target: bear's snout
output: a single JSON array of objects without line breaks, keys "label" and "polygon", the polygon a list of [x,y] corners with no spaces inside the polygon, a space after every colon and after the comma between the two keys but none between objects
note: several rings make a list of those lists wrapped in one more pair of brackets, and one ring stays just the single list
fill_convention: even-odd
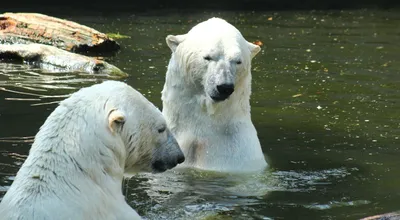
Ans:
[{"label": "bear's snout", "polygon": [[157,173],[159,172],[163,172],[169,169],[173,168],[179,164],[184,162],[185,158],[183,153],[174,137],[170,133],[169,136],[167,143],[160,147],[153,156],[152,164],[151,165],[153,172]]},{"label": "bear's snout", "polygon": [[163,172],[169,169],[171,169],[178,165],[179,164],[184,162],[185,158],[182,152],[181,152],[174,158],[165,159],[161,159],[155,160],[152,164],[152,168],[153,172],[157,173],[159,172]]},{"label": "bear's snout", "polygon": [[185,158],[183,154],[184,153],[180,153],[175,159],[169,160],[155,160],[152,164],[152,168],[153,172],[157,173],[167,171],[165,170],[171,169],[178,165],[179,164],[184,162]]},{"label": "bear's snout", "polygon": [[217,91],[211,98],[215,101],[222,101],[228,98],[234,91],[234,84],[221,84],[216,86],[216,91]]}]

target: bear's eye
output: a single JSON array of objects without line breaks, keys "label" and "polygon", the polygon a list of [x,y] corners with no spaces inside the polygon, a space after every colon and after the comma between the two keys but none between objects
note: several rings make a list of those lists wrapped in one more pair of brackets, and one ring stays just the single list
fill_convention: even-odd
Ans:
[{"label": "bear's eye", "polygon": [[243,63],[242,62],[241,60],[237,60],[239,61],[235,61],[237,62],[235,63],[239,65]]},{"label": "bear's eye", "polygon": [[204,59],[208,61],[211,61],[213,59],[209,56],[205,56]]},{"label": "bear's eye", "polygon": [[158,129],[158,133],[163,133],[166,129],[166,127],[164,126]]}]

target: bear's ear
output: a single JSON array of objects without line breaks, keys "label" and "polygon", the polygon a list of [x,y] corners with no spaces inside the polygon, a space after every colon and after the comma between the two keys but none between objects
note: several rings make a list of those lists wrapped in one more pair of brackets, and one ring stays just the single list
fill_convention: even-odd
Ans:
[{"label": "bear's ear", "polygon": [[176,52],[175,51],[178,45],[184,41],[186,37],[186,34],[182,35],[168,35],[166,38],[167,45],[168,45],[172,52]]},{"label": "bear's ear", "polygon": [[251,58],[253,58],[259,53],[261,49],[260,46],[256,45],[252,43],[248,42],[249,47],[251,54]]},{"label": "bear's ear", "polygon": [[124,123],[125,121],[125,117],[122,111],[121,111],[117,109],[112,109],[109,111],[108,118],[108,125],[111,132],[112,133],[114,134],[115,130],[115,127]]}]

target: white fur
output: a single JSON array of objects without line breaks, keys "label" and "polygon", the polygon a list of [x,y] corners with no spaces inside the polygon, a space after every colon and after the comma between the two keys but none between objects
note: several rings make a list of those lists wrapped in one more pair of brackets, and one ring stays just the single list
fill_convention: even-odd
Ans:
[{"label": "white fur", "polygon": [[160,111],[136,90],[122,82],[109,81],[82,89],[63,101],[50,115],[37,134],[28,157],[17,174],[13,183],[0,204],[0,218],[10,220],[91,220],[125,220],[140,219],[139,215],[127,204],[121,190],[124,173],[133,173],[143,171],[152,171],[152,161],[171,162],[167,168],[171,168],[176,162],[176,158],[183,155],[177,144],[168,129],[159,131],[166,126],[165,121]]},{"label": "white fur", "polygon": [[[257,171],[266,168],[267,164],[260,145],[255,128],[251,121],[250,108],[251,80],[251,59],[260,51],[260,47],[245,40],[239,31],[233,26],[222,19],[212,18],[193,27],[187,34],[179,35],[169,35],[166,40],[172,51],[172,55],[169,63],[162,95],[163,107],[163,113],[171,130],[175,136],[185,155],[186,159],[184,165],[209,170],[232,172],[240,172]],[[233,83],[235,90],[229,98],[223,101],[217,102],[209,97],[216,94],[215,86],[222,83]]]}]

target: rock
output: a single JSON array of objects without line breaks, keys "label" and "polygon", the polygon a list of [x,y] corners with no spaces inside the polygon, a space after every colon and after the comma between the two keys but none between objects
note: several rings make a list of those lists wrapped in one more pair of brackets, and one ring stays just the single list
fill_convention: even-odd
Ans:
[{"label": "rock", "polygon": [[52,72],[79,72],[100,75],[105,75],[122,78],[128,76],[128,75],[116,67],[104,61],[95,58],[73,53],[51,46],[33,43],[31,44],[24,44],[0,45],[0,61],[5,60],[20,61],[31,64]]},{"label": "rock", "polygon": [[87,52],[102,52],[109,53],[117,51],[120,49],[119,44],[105,34],[98,31],[92,28],[70,21],[36,13],[5,13],[0,15],[0,43],[7,43],[11,44],[18,43],[39,43],[54,46],[69,51],[78,53]]}]

